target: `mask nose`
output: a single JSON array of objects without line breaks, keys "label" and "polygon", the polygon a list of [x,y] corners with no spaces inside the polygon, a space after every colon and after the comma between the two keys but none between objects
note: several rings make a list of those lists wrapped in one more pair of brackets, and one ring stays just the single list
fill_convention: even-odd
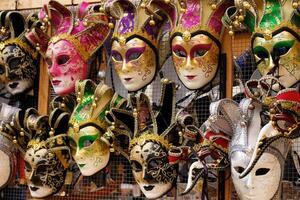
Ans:
[{"label": "mask nose", "polygon": [[246,180],[246,187],[249,189],[253,189],[254,187],[252,174],[251,173],[248,175],[248,178],[247,176],[245,182]]},{"label": "mask nose", "polygon": [[123,60],[122,66],[121,70],[122,68],[122,72],[126,73],[130,72],[131,67],[130,67],[128,63],[127,64],[125,60]]},{"label": "mask nose", "polygon": [[269,61],[267,67],[267,74],[274,74],[275,70],[277,69],[275,61],[275,59],[273,59],[273,58],[270,54]]},{"label": "mask nose", "polygon": [[49,74],[53,77],[55,77],[59,75],[60,73],[60,69],[59,71],[58,67],[52,66],[49,70]]},{"label": "mask nose", "polygon": [[194,69],[194,67],[191,59],[190,56],[187,56],[186,69],[186,70],[190,71]]}]

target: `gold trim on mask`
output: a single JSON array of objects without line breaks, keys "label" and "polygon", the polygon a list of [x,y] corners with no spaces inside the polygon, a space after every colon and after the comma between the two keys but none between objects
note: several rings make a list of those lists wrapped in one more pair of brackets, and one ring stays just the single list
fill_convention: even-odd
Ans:
[{"label": "gold trim on mask", "polygon": [[[180,26],[181,27],[176,27],[176,28],[172,30],[171,35],[171,37],[176,33],[178,32],[183,34],[182,35],[183,38],[189,34],[191,38],[192,33],[199,31],[205,31],[209,33],[219,41],[220,41],[221,37],[220,39],[220,34],[219,34],[215,31],[212,29],[211,29],[206,25],[198,25],[196,26],[191,27],[193,28],[188,29],[184,28]],[[199,34],[201,34],[200,32]]]},{"label": "gold trim on mask", "polygon": [[66,40],[68,41],[75,46],[76,50],[77,50],[84,60],[85,61],[87,61],[88,60],[90,56],[89,52],[86,51],[83,47],[80,41],[80,40],[77,39],[76,36],[71,35],[67,33],[63,33],[63,34],[58,35],[51,38],[49,42],[49,44],[52,43],[54,44],[61,40]]},{"label": "gold trim on mask", "polygon": [[135,31],[128,32],[124,34],[115,33],[113,34],[113,38],[117,38],[117,40],[121,46],[124,46],[126,43],[126,39],[133,35],[138,35],[143,38],[150,42],[152,44],[156,47],[158,46],[158,41],[152,36],[148,35],[146,31],[140,30],[133,30]]},{"label": "gold trim on mask", "polygon": [[47,142],[45,141],[41,141],[38,139],[32,139],[34,140],[30,140],[27,146],[27,149],[32,148],[34,149],[32,150],[36,150],[35,151],[40,149],[43,148],[47,149],[48,148],[47,146]]},{"label": "gold trim on mask", "polygon": [[17,45],[27,52],[35,59],[37,59],[38,55],[38,52],[34,50],[30,46],[20,39],[18,38],[13,38],[6,40],[2,42],[0,42],[0,50],[2,51],[6,46],[11,45]]},{"label": "gold trim on mask", "polygon": [[167,140],[162,136],[157,134],[151,133],[147,132],[149,133],[144,133],[140,136],[131,140],[130,142],[129,149],[132,149],[133,147],[133,146],[137,145],[137,144],[141,146],[145,144],[147,142],[154,142],[158,143],[162,145],[167,149],[169,149],[171,145],[170,144],[168,140]]}]

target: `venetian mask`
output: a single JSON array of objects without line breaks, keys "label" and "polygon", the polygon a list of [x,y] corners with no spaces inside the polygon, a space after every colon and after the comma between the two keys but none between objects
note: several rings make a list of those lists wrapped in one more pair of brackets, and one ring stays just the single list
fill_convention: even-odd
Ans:
[{"label": "venetian mask", "polygon": [[160,67],[166,58],[164,51],[166,48],[164,42],[160,42],[164,35],[169,29],[170,18],[176,16],[174,6],[163,1],[155,0],[148,1],[140,0],[131,1],[125,0],[114,0],[107,3],[106,8],[109,13],[116,21],[114,32],[112,38],[112,49],[111,53],[112,59],[116,72],[125,88],[130,92],[138,91],[151,83]]},{"label": "venetian mask", "polygon": [[25,175],[30,192],[32,197],[41,198],[46,197],[55,193],[59,191],[59,189],[63,186],[65,178],[66,172],[65,168],[59,160],[54,151],[49,150],[49,149],[45,143],[45,141],[31,140],[30,142],[24,158],[25,164]]},{"label": "venetian mask", "polygon": [[112,44],[112,60],[116,71],[121,81],[125,88],[129,91],[136,91],[142,88],[150,83],[153,79],[156,73],[157,60],[156,55],[152,48],[148,44],[142,40],[138,38],[134,38],[130,40],[124,45],[122,45],[115,40]]},{"label": "venetian mask", "polygon": [[[299,80],[300,74],[300,70],[298,65],[299,61],[299,14],[299,4],[294,1],[266,0],[259,2],[255,2],[248,0],[243,0],[241,1],[235,1],[235,6],[231,7],[223,18],[224,25],[227,25],[230,30],[231,34],[233,34],[233,30],[240,30],[241,28],[245,28],[252,33],[251,42],[251,48],[255,58],[258,71],[264,76],[267,74],[272,75],[277,78],[286,87],[295,87]],[[280,89],[275,87],[274,90],[279,91]]]},{"label": "venetian mask", "polygon": [[210,82],[215,76],[218,69],[219,57],[220,50],[215,41],[211,39],[208,35],[202,34],[198,34],[194,36],[188,41],[186,41],[180,36],[175,36],[172,40],[172,56],[176,72],[181,81],[187,88],[192,90],[201,88]]},{"label": "venetian mask", "polygon": [[141,145],[136,145],[131,149],[130,156],[130,161],[132,168],[133,175],[140,188],[147,198],[154,199],[160,197],[168,192],[172,188],[177,177],[177,168],[173,165],[169,164],[168,157],[168,150],[161,144],[153,142],[149,141],[145,141],[145,143]]},{"label": "venetian mask", "polygon": [[172,58],[177,75],[186,88],[193,90],[204,88],[207,84],[212,82],[216,75],[219,68],[220,55],[221,51],[221,42],[223,26],[221,20],[222,16],[226,9],[230,6],[232,2],[225,0],[218,0],[213,2],[209,1],[191,0],[184,0],[177,4],[177,9],[179,14],[176,20],[176,25],[172,28],[171,37]]},{"label": "venetian mask", "polygon": [[17,12],[2,12],[0,16],[7,19],[4,24],[0,23],[1,27],[0,56],[0,81],[5,84],[7,90],[10,94],[15,95],[29,92],[32,89],[34,80],[37,74],[37,63],[38,55],[34,48],[29,45],[27,40],[24,37],[25,30],[25,26],[29,26],[28,23],[30,22],[25,23],[23,16]]},{"label": "venetian mask", "polygon": [[10,123],[5,124],[4,128],[5,132],[9,137],[7,137],[15,146],[19,150],[25,161],[25,176],[31,196],[35,198],[42,198],[47,197],[59,191],[65,182],[66,172],[69,165],[70,157],[70,150],[67,144],[67,137],[66,133],[68,126],[69,114],[57,108],[50,113],[50,117],[39,115],[37,111],[33,108],[28,108],[30,109],[17,111]]},{"label": "venetian mask", "polygon": [[[39,51],[44,58],[48,66],[48,70],[50,77],[51,83],[56,94],[61,95],[66,95],[75,91],[75,84],[77,80],[82,80],[87,78],[89,71],[88,62],[94,54],[102,45],[106,39],[109,33],[108,20],[107,16],[102,12],[96,11],[96,7],[90,7],[88,3],[84,2],[80,4],[77,15],[73,15],[69,9],[55,1],[50,1],[49,4],[45,5],[39,14],[40,21],[42,21],[44,25],[38,28],[37,27],[26,33],[26,37]],[[47,35],[49,32],[52,34]]]},{"label": "venetian mask", "polygon": [[61,40],[56,43],[51,43],[48,47],[46,54],[46,62],[48,66],[48,71],[50,75],[50,79],[54,90],[57,94],[61,95],[66,94],[73,92],[75,88],[75,84],[76,80],[82,80],[87,77],[88,69],[88,65],[80,55],[72,43],[71,43],[66,40]]},{"label": "venetian mask", "polygon": [[133,175],[143,194],[148,198],[153,199],[161,197],[173,188],[177,178],[177,162],[173,162],[169,160],[171,155],[174,161],[181,157],[182,150],[180,150],[172,154],[171,143],[174,147],[179,145],[179,137],[177,127],[175,123],[173,123],[174,117],[174,100],[174,85],[167,80],[163,82],[163,92],[161,102],[160,101],[161,108],[157,114],[155,115],[150,105],[148,97],[143,93],[141,93],[135,97],[131,96],[131,103],[134,109],[131,113],[125,110],[112,109],[110,112],[111,118],[113,118],[116,129],[117,132],[121,126],[126,132],[131,139],[130,141],[128,158],[131,164]]},{"label": "venetian mask", "polygon": [[124,106],[126,100],[114,93],[111,88],[103,84],[99,84],[98,86],[90,80],[76,82],[76,89],[78,104],[74,110],[70,120],[71,127],[69,129],[68,134],[72,151],[72,155],[81,172],[85,176],[90,176],[106,167],[109,161],[110,155],[110,147],[106,142],[102,140],[102,136],[107,130],[109,126],[105,119],[105,112],[114,107],[118,108]]},{"label": "venetian mask", "polygon": [[273,198],[274,194],[278,191],[281,179],[282,173],[282,168],[281,164],[276,156],[270,153],[263,153],[260,160],[248,175],[243,178],[238,177],[242,171],[243,172],[249,162],[249,155],[244,152],[236,152],[231,155],[231,167],[232,179],[236,190],[241,200],[252,200],[257,199],[268,200]]},{"label": "venetian mask", "polygon": [[291,87],[300,80],[300,69],[299,65],[300,59],[299,60],[300,51],[300,47],[299,36],[295,37],[293,33],[285,30],[281,30],[280,32],[273,35],[272,39],[267,40],[262,36],[254,36],[252,44],[252,51],[253,51],[259,72],[263,75],[269,74],[274,76],[278,78],[281,83],[286,87]]}]

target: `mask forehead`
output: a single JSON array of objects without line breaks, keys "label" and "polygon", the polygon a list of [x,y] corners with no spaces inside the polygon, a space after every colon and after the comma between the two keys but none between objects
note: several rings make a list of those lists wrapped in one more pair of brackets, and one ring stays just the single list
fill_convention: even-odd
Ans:
[{"label": "mask forehead", "polygon": [[215,76],[218,69],[219,55],[219,49],[215,41],[208,36],[204,34],[198,34],[187,40],[184,35],[182,36],[175,36],[172,40],[172,56],[176,72],[182,83],[189,89],[199,89],[203,87],[211,81]]},{"label": "mask forehead", "polygon": [[299,67],[300,59],[299,57],[300,53],[300,44],[298,39],[294,35],[287,31],[281,31],[273,36],[272,39],[266,40],[265,38],[257,36],[253,40],[252,45],[252,49],[257,65],[258,70],[262,75],[271,74],[279,78],[279,80],[285,87],[289,87],[293,85],[299,81],[300,73],[300,65]]},{"label": "mask forehead", "polygon": [[157,65],[156,61],[157,61],[156,55],[153,49],[146,43],[142,40],[138,38],[134,38],[123,44],[115,40],[112,45],[112,61],[114,65],[116,71],[121,81],[125,88],[129,91],[136,91],[144,87],[150,83],[153,79],[155,75]]},{"label": "mask forehead", "polygon": [[46,155],[48,152],[48,150],[43,148],[38,150],[33,150],[35,149],[31,148],[27,150],[25,155],[24,159],[33,166],[35,167],[36,166],[42,161],[43,163],[44,164],[50,161],[46,159]]}]

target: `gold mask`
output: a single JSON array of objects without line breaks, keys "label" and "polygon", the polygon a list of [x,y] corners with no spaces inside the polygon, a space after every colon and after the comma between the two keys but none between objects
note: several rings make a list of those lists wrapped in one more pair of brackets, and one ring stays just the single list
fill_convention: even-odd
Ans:
[{"label": "gold mask", "polygon": [[202,88],[211,81],[215,76],[218,68],[219,52],[220,51],[216,43],[208,36],[204,34],[198,34],[188,39],[184,36],[175,36],[172,41],[172,54],[173,60],[177,74],[182,83],[189,89],[193,90]]},{"label": "gold mask", "polygon": [[265,38],[259,35],[254,35],[252,45],[252,50],[256,61],[257,67],[262,76],[270,74],[278,78],[281,83],[286,87],[290,87],[299,81],[300,77],[300,44],[298,39],[291,33],[287,31],[282,31],[272,36],[272,38]]},{"label": "gold mask", "polygon": [[146,43],[142,40],[137,38],[133,38],[126,43],[119,42],[115,40],[112,44],[112,61],[114,65],[116,71],[121,81],[125,88],[129,91],[135,91],[139,90],[149,84],[153,79],[155,75],[157,62],[156,61],[156,57],[155,53],[151,47]]}]

